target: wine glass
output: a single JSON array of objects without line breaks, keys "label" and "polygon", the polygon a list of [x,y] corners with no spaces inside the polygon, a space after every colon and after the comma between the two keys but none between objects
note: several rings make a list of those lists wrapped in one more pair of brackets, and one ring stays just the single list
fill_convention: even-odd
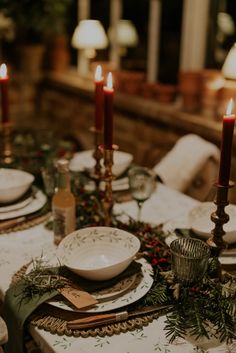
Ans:
[{"label": "wine glass", "polygon": [[132,196],[135,201],[137,201],[138,209],[138,213],[137,218],[139,222],[141,218],[141,212],[143,204],[151,195],[155,188],[156,184],[156,176],[154,172],[152,170],[145,167],[134,167],[129,170],[128,174],[129,180],[129,185],[131,193]]}]

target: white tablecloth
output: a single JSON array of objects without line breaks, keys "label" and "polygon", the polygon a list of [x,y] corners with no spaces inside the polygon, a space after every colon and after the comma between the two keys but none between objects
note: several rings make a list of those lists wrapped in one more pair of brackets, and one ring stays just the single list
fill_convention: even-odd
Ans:
[{"label": "white tablecloth", "polygon": [[[50,333],[31,326],[30,332],[36,342],[44,353],[108,353],[141,353],[145,352],[152,353],[189,353],[194,352],[194,346],[184,340],[180,339],[173,344],[169,344],[165,336],[164,325],[165,317],[161,317],[142,329],[136,330],[132,332],[123,333],[109,337],[99,337],[79,338],[54,335]],[[48,253],[53,254],[56,250],[53,241],[52,232],[46,230],[43,224],[31,228],[26,230],[0,236],[0,297],[4,300],[4,295],[11,281],[12,275],[23,265],[30,261],[33,257]],[[179,226],[185,226],[186,216],[191,208],[198,204],[198,201],[192,199],[160,184],[158,184],[157,190],[152,196],[144,205],[142,213],[142,220],[156,224],[165,222],[171,219],[176,221]],[[136,217],[137,207],[134,201],[115,205],[115,211],[118,212],[124,211],[134,217]],[[209,353],[223,353],[236,352],[236,344],[229,347],[223,345],[215,348],[209,349]]]}]

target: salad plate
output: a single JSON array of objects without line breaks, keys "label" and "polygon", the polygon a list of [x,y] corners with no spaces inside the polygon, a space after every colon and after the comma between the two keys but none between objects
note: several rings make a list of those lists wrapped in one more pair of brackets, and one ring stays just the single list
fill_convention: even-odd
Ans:
[{"label": "salad plate", "polygon": [[94,292],[91,293],[99,302],[104,301],[110,300],[122,295],[123,294],[133,285],[134,285],[137,275],[138,274],[135,274],[131,276],[123,279],[114,285],[108,288]]}]

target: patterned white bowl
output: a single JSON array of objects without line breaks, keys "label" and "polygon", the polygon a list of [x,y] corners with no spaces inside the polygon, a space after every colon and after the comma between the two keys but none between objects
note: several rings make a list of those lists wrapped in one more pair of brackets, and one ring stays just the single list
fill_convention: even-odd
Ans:
[{"label": "patterned white bowl", "polygon": [[20,198],[29,188],[32,184],[34,180],[34,176],[31,174],[27,172],[21,170],[15,169],[1,168],[0,171],[0,203],[9,203],[14,201]]},{"label": "patterned white bowl", "polygon": [[58,255],[60,262],[74,272],[87,279],[100,281],[110,279],[116,276],[125,270],[129,266],[140,247],[140,242],[138,238],[132,234],[116,228],[108,227],[90,227],[75,231],[64,238],[59,245],[58,250]]}]

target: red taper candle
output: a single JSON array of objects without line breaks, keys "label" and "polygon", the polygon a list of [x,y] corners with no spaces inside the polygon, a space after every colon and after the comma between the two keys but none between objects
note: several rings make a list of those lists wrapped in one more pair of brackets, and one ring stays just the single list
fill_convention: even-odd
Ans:
[{"label": "red taper candle", "polygon": [[235,116],[232,112],[233,105],[233,101],[231,98],[227,106],[226,113],[223,117],[222,139],[221,140],[221,151],[220,162],[219,175],[218,184],[222,185],[223,186],[228,186],[230,177],[231,159],[232,146],[234,129],[235,121]]},{"label": "red taper candle", "polygon": [[112,75],[110,71],[107,78],[107,84],[104,88],[104,144],[106,149],[112,149],[113,139],[113,102],[114,92],[112,80]]},{"label": "red taper candle", "polygon": [[8,81],[7,68],[5,64],[2,64],[0,67],[0,82],[1,100],[1,105],[2,119],[2,123],[4,124],[9,123],[9,111],[8,92]]},{"label": "red taper candle", "polygon": [[102,76],[102,69],[100,65],[98,65],[96,69],[95,76],[95,126],[96,130],[100,131],[103,129],[103,125],[104,103],[104,93],[103,89],[104,83],[104,79]]}]

